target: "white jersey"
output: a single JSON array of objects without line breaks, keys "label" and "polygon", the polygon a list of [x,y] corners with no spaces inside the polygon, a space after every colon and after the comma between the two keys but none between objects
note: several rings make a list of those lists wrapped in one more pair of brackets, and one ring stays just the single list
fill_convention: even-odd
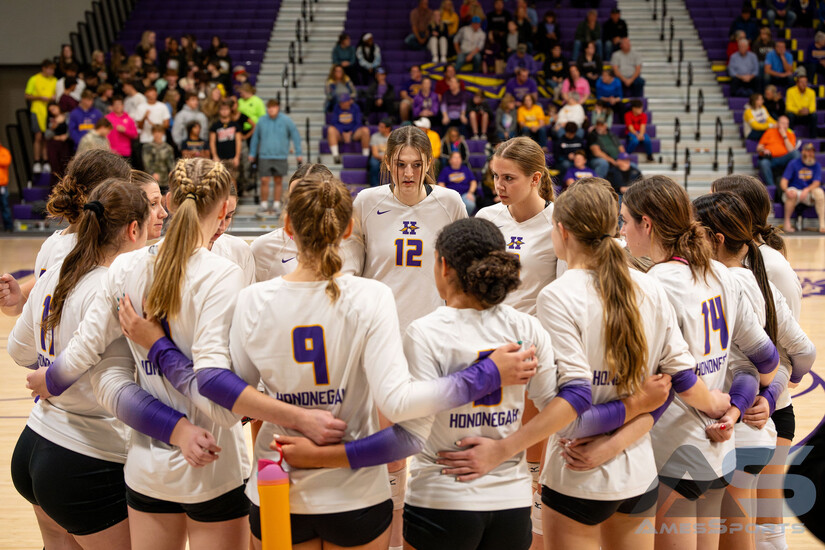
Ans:
[{"label": "white jersey", "polygon": [[[215,498],[241,485],[249,474],[249,462],[238,416],[202,396],[192,387],[187,398],[173,387],[148,358],[148,351],[129,340],[133,358],[138,364],[138,384],[164,404],[186,415],[190,422],[211,432],[222,449],[220,459],[202,468],[192,468],[185,460],[180,450],[133,430],[125,473],[126,482],[133,490],[153,498],[183,503],[199,503]],[[168,323],[170,337],[184,355],[192,358],[194,371],[206,368],[230,368],[228,343],[229,327],[238,294],[244,285],[241,271],[235,264],[210,252],[205,248],[199,248],[188,261],[181,291],[181,310]],[[118,256],[113,263],[103,286],[65,352],[66,365],[73,370],[82,370],[94,363],[101,350],[121,333],[116,310],[118,296],[128,295],[138,314],[142,314],[141,304],[151,285],[157,249],[157,245]]]},{"label": "white jersey", "polygon": [[[111,462],[126,463],[128,428],[104,409],[95,399],[91,381],[92,371],[105,369],[110,365],[135,363],[122,337],[107,349],[101,362],[81,377],[61,395],[38,401],[30,413],[27,426],[46,439],[62,447],[83,455]],[[47,331],[40,328],[49,313],[51,298],[59,281],[61,264],[57,264],[45,272],[37,281],[8,339],[8,351],[16,363],[33,368],[48,367],[63,350],[92,303],[107,273],[107,267],[97,267],[87,274],[72,289],[64,303],[60,323],[55,329]]]},{"label": "white jersey", "polygon": [[767,245],[763,244],[758,247],[761,254],[769,280],[776,286],[784,297],[795,319],[799,320],[801,312],[802,290],[801,284],[798,277],[790,264],[783,254]]},{"label": "white jersey", "polygon": [[408,206],[400,202],[393,194],[389,184],[360,191],[354,202],[355,229],[351,238],[345,240],[343,246],[353,263],[345,263],[345,272],[381,281],[391,288],[396,300],[400,326],[403,332],[412,321],[433,311],[444,303],[438,293],[434,280],[434,245],[440,230],[454,221],[467,217],[466,208],[457,192],[438,186],[432,187],[429,195],[415,206]]},{"label": "white jersey", "polygon": [[[696,373],[710,390],[724,390],[729,363],[729,348],[732,343],[747,356],[758,362],[773,355],[773,345],[758,320],[749,301],[736,280],[722,264],[711,260],[711,268],[705,281],[700,275],[698,281],[694,281],[690,267],[681,263],[659,263],[647,272],[662,284],[675,311],[679,326],[694,358]],[[735,468],[734,438],[721,443],[709,441],[704,428],[715,421],[688,405],[677,395],[651,431],[657,466],[660,475],[679,479],[712,480],[728,474]]]},{"label": "white jersey", "polygon": [[[550,333],[559,369],[587,370],[594,405],[622,398],[604,361],[605,347],[603,307],[593,270],[570,269],[540,292],[538,299],[538,316],[541,323]],[[579,421],[577,419],[571,426],[550,438],[540,482],[556,491],[573,497],[597,500],[620,500],[640,495],[649,490],[656,479],[656,467],[650,435],[646,433],[618,455],[597,468],[583,472],[568,469],[558,451],[559,438],[569,438]],[[631,276],[636,286],[636,299],[644,329],[648,353],[647,375],[659,372],[671,375],[694,368],[693,359],[679,329],[675,313],[662,287],[650,276],[632,269]]]},{"label": "white jersey", "polygon": [[255,263],[249,244],[243,239],[226,233],[223,233],[212,245],[211,252],[231,261],[240,267],[243,273],[244,282],[246,286],[253,284],[256,280]]},{"label": "white jersey", "polygon": [[[342,293],[333,304],[325,292],[327,281],[295,282],[279,278],[254,284],[241,292],[232,322],[230,341],[233,365],[242,377],[255,386],[261,381],[265,393],[287,403],[302,407],[326,409],[347,423],[345,441],[363,438],[379,430],[377,408],[393,423],[422,417],[443,409],[454,387],[448,379],[413,382],[404,354],[392,292],[385,284],[368,279],[345,275],[335,279]],[[293,470],[290,474],[290,501],[292,514],[323,514],[354,510],[377,504],[391,497],[385,467],[354,469]],[[269,447],[273,434],[301,435],[294,431],[265,422],[256,440],[255,459],[278,457]],[[256,471],[247,484],[247,496],[258,504]]]},{"label": "white jersey", "polygon": [[524,222],[516,222],[506,205],[500,203],[480,210],[475,217],[489,220],[497,226],[503,234],[508,251],[519,256],[521,267],[520,275],[521,283],[518,288],[509,293],[504,303],[512,306],[518,310],[532,315],[536,314],[536,298],[541,290],[556,278],[557,259],[551,236],[553,207],[551,202],[542,211]]},{"label": "white jersey", "polygon": [[[525,403],[525,392],[523,386],[506,386],[474,402],[421,419],[403,423],[404,428],[426,440],[421,453],[412,457],[406,503],[424,508],[472,511],[488,511],[528,507],[532,505],[531,477],[527,470],[524,452],[509,458],[490,472],[473,481],[457,484],[452,476],[446,476],[441,473],[443,466],[436,463],[438,451],[460,450],[454,443],[470,435],[502,440],[520,429]],[[509,340],[534,343],[539,364],[537,373],[527,384],[528,397],[542,410],[557,393],[557,377],[550,337],[535,318],[504,304],[483,310],[460,309],[444,306],[412,323],[406,332],[403,345],[413,373],[418,379],[433,379],[462,370]]]},{"label": "white jersey", "polygon": [[286,235],[283,227],[258,237],[250,244],[255,264],[256,280],[260,282],[288,274],[295,270],[297,266],[297,247],[293,239]]},{"label": "white jersey", "polygon": [[77,243],[77,237],[76,233],[66,233],[66,229],[56,231],[45,240],[36,256],[34,274],[35,278],[39,278],[45,271],[55,265],[60,265],[64,259]]}]

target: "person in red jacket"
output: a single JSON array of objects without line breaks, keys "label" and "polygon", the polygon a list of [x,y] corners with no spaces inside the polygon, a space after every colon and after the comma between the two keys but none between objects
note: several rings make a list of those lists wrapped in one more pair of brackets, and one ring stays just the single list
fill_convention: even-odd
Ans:
[{"label": "person in red jacket", "polygon": [[10,151],[0,144],[0,210],[2,210],[2,216],[4,229],[7,233],[13,231],[13,223],[8,198],[9,168],[12,161]]}]

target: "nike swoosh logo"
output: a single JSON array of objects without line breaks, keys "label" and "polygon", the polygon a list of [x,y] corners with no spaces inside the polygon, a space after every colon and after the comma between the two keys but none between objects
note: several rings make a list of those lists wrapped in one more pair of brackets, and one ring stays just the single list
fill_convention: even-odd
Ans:
[{"label": "nike swoosh logo", "polygon": [[282,258],[282,263],[286,263],[296,258],[294,257],[289,258],[284,260]]},{"label": "nike swoosh logo", "polygon": [[380,215],[384,214],[390,211],[391,210],[383,211],[383,212],[379,210],[377,210],[377,214]]}]

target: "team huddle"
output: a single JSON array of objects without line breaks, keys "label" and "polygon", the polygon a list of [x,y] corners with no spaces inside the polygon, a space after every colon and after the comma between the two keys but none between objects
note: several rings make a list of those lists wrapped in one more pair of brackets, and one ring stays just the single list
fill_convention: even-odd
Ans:
[{"label": "team huddle", "polygon": [[[745,175],[715,180],[712,193],[691,202],[685,190],[665,176],[646,177],[628,188],[621,201],[607,181],[583,178],[556,195],[541,147],[527,137],[501,142],[489,162],[500,202],[469,218],[459,193],[434,184],[431,142],[420,129],[407,125],[391,132],[382,166],[391,183],[352,194],[324,165],[303,165],[290,180],[283,227],[247,243],[226,233],[238,201],[231,176],[223,165],[206,159],[181,159],[171,173],[165,202],[157,183],[112,153],[94,150],[76,156],[48,202],[49,213],[70,225],[47,239],[37,257],[34,283],[20,285],[8,274],[0,279],[0,305],[6,315],[20,315],[8,339],[8,354],[29,370],[27,385],[37,399],[12,457],[13,485],[33,506],[46,547],[162,549],[261,549],[262,525],[256,466],[259,459],[284,460],[288,473],[291,534],[293,548],[553,549],[784,548],[781,486],[770,497],[757,487],[760,476],[781,474],[795,428],[789,392],[813,366],[816,348],[800,328],[801,285],[783,253],[783,240],[767,222],[771,202],[761,182]],[[247,455],[241,418],[257,419],[253,458]]]}]

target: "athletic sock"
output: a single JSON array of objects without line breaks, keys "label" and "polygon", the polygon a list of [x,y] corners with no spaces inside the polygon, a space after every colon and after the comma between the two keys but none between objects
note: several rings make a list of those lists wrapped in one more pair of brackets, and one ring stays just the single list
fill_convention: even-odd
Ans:
[{"label": "athletic sock", "polygon": [[368,148],[362,148],[362,155],[366,157],[370,155],[370,149]]},{"label": "athletic sock", "polygon": [[339,146],[337,145],[331,145],[330,148],[332,154],[337,157],[338,155],[339,157]]},{"label": "athletic sock", "polygon": [[788,546],[785,537],[785,526],[782,524],[762,524],[755,526],[757,527],[755,535],[756,543],[756,550],[788,550]]}]

